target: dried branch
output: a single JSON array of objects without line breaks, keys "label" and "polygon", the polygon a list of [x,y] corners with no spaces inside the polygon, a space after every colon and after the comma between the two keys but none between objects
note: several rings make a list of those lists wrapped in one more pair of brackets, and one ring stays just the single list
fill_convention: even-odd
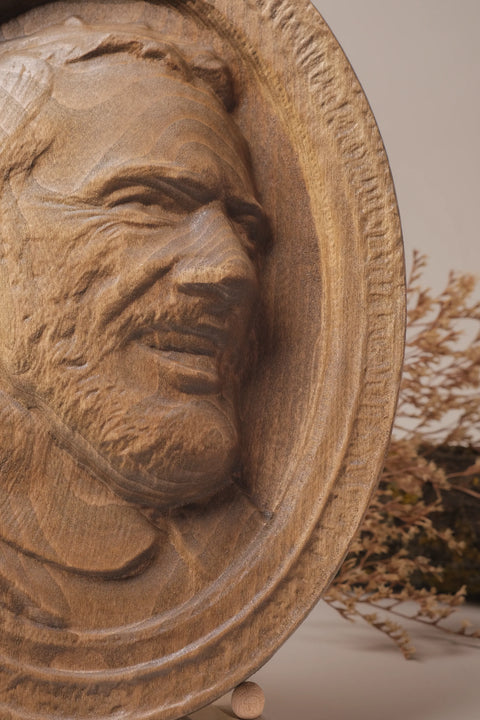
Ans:
[{"label": "dried branch", "polygon": [[[451,272],[445,289],[438,296],[422,286],[422,274],[426,264],[426,257],[415,252],[408,280],[407,336],[405,364],[393,437],[378,490],[344,564],[324,599],[346,619],[361,619],[390,637],[408,659],[415,653],[407,632],[384,613],[430,625],[442,631],[477,639],[480,633],[464,622],[455,631],[443,624],[465,600],[466,588],[462,586],[452,593],[439,593],[433,584],[423,588],[418,582],[419,577],[441,582],[446,568],[434,562],[418,550],[431,544],[459,554],[466,551],[465,542],[457,538],[452,528],[442,528],[436,520],[444,509],[445,492],[459,491],[479,500],[480,494],[473,487],[473,482],[479,483],[480,457],[464,469],[447,472],[431,450],[437,448],[466,448],[480,445],[480,303],[473,300],[476,283],[474,276]],[[402,612],[402,606],[406,601],[415,603],[416,611],[412,616]]]}]

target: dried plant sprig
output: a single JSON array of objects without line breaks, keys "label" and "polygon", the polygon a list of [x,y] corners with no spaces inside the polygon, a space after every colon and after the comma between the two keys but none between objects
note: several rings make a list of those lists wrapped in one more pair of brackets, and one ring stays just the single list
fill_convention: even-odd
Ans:
[{"label": "dried plant sprig", "polygon": [[[446,444],[474,443],[479,440],[478,431],[480,423],[480,302],[472,301],[477,279],[472,275],[451,272],[445,290],[436,296],[421,286],[421,273],[426,264],[426,257],[415,252],[408,287],[407,336],[403,379],[395,423],[397,431],[402,430],[408,437],[421,436],[418,440]],[[461,341],[465,336],[465,323],[472,325],[469,333],[474,335],[463,346]]]},{"label": "dried plant sprig", "polygon": [[[419,587],[417,580],[420,576],[441,580],[446,570],[418,551],[423,546],[434,543],[451,552],[462,553],[466,544],[457,538],[451,528],[443,528],[434,520],[442,511],[444,494],[455,490],[480,499],[480,492],[467,484],[480,470],[480,458],[466,470],[447,474],[444,468],[430,457],[425,448],[480,444],[480,303],[472,300],[477,283],[472,275],[450,273],[445,289],[437,295],[422,287],[422,275],[427,258],[415,252],[408,284],[408,302],[406,356],[393,437],[378,490],[344,564],[324,599],[344,617],[350,620],[359,618],[386,634],[395,642],[406,657],[411,659],[415,652],[407,631],[390,616],[417,621],[457,635],[480,638],[480,633],[464,621],[455,629],[444,623],[465,600],[466,588],[462,587],[453,593],[439,593],[435,587]],[[406,604],[414,601],[414,614],[405,610]],[[470,325],[467,338],[465,325]]]}]

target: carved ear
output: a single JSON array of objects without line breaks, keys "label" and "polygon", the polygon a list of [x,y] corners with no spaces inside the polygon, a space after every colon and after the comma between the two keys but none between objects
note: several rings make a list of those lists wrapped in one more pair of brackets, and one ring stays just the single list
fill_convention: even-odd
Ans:
[{"label": "carved ear", "polygon": [[13,138],[17,131],[23,127],[35,117],[52,90],[53,78],[49,65],[43,60],[28,56],[7,56],[0,58],[0,142],[4,143]]}]

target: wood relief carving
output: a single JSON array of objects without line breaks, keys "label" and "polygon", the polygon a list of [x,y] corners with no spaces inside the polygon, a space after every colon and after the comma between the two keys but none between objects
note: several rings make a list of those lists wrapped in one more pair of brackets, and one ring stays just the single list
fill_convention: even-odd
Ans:
[{"label": "wood relief carving", "polygon": [[9,720],[65,718],[166,720],[179,717],[215,699],[263,664],[300,622],[332,578],[361,519],[381,465],[394,410],[402,352],[403,280],[400,229],[389,169],[378,132],[361,89],[331,33],[307,0],[98,0],[2,3],[0,55],[0,418],[0,716]]}]

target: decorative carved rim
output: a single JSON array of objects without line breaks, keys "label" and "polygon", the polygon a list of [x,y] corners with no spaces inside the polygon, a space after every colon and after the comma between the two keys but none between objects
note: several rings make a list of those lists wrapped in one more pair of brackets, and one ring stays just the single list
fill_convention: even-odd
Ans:
[{"label": "decorative carved rim", "polygon": [[[393,186],[383,145],[365,96],[349,64],[330,30],[308,0],[169,0],[168,4],[194,14],[232,44],[270,99],[299,160],[315,226],[321,264],[314,269],[321,286],[320,342],[311,392],[311,408],[300,429],[302,458],[291,470],[297,487],[278,501],[277,518],[281,532],[250,549],[250,565],[244,557],[241,574],[237,563],[213,596],[210,592],[170,618],[152,619],[125,631],[122,642],[133,650],[172,627],[191,622],[192,614],[209,611],[210,628],[203,637],[193,636],[190,643],[158,658],[115,670],[80,672],[29,665],[12,658],[0,658],[1,680],[18,679],[47,696],[62,695],[66,716],[71,716],[75,694],[95,693],[97,703],[90,717],[105,720],[112,717],[109,708],[120,705],[135,720],[167,720],[185,715],[214,700],[257,670],[293,632],[331,581],[363,516],[381,469],[395,408],[403,352],[404,310],[403,258],[400,226]],[[41,0],[3,1],[0,18],[3,22],[26,10],[47,3]],[[90,647],[117,640],[122,632],[77,636],[74,640]],[[0,704],[5,718],[46,720],[47,716]],[[272,543],[284,543],[283,564],[271,566]],[[18,622],[13,617],[2,623],[5,634],[18,635]],[[56,643],[72,643],[70,631],[56,631]],[[51,633],[36,630],[36,643],[51,643]]]}]

